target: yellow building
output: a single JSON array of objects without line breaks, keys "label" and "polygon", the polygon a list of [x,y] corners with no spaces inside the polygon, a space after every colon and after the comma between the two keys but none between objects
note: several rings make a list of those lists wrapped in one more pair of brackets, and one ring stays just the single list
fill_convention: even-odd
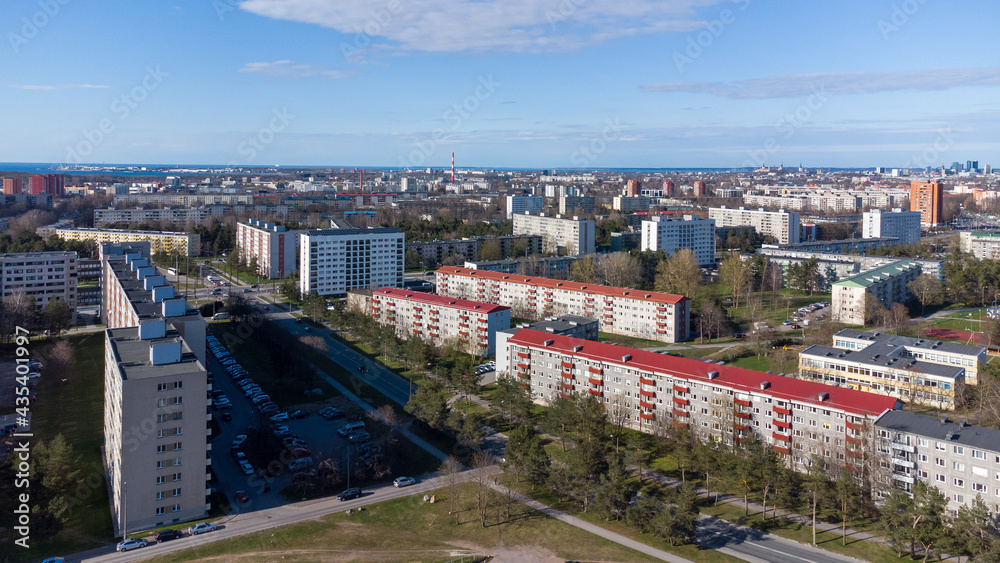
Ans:
[{"label": "yellow building", "polygon": [[169,254],[174,253],[183,256],[200,256],[200,235],[193,233],[153,231],[136,231],[116,229],[76,228],[55,229],[56,235],[65,240],[85,241],[92,240],[99,244],[104,243],[120,244],[146,241],[150,242],[152,255],[162,252]]}]

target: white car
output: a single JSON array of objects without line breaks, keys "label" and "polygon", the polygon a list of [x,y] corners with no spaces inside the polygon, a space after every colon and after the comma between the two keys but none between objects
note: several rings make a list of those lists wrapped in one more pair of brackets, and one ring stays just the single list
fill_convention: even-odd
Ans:
[{"label": "white car", "polygon": [[213,523],[205,523],[203,522],[189,528],[188,531],[191,535],[198,535],[202,533],[210,532],[215,531],[218,529],[217,525]]},{"label": "white car", "polygon": [[246,475],[251,475],[255,472],[252,466],[249,462],[243,461],[239,463],[242,471]]},{"label": "white car", "polygon": [[411,477],[407,477],[399,477],[395,479],[393,483],[395,487],[399,488],[411,485],[416,483],[415,479]]},{"label": "white car", "polygon": [[235,437],[233,441],[232,446],[237,447],[241,445],[247,438],[247,435],[243,434],[240,434]]},{"label": "white car", "polygon": [[143,539],[128,539],[118,543],[116,546],[116,551],[120,552],[124,552],[132,549],[145,547],[149,544]]}]

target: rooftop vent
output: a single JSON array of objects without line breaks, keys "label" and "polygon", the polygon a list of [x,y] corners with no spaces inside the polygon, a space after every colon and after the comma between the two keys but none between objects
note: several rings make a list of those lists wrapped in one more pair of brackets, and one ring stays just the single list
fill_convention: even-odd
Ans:
[{"label": "rooftop vent", "polygon": [[940,424],[946,424],[948,420],[946,416],[942,416],[940,419]]},{"label": "rooftop vent", "polygon": [[480,307],[480,305],[476,305],[472,308],[477,309],[481,308]]},{"label": "rooftop vent", "polygon": [[763,389],[768,389],[770,386],[771,385],[769,381],[764,381],[760,383],[760,389],[765,390]]},{"label": "rooftop vent", "polygon": [[583,345],[575,345],[573,349],[573,352],[578,352],[582,350],[583,349]]},{"label": "rooftop vent", "polygon": [[584,285],[582,287],[581,285],[581,290],[586,290],[588,286]]},{"label": "rooftop vent", "polygon": [[510,277],[506,275],[505,275],[501,277],[503,278],[501,279],[507,279]]},{"label": "rooftop vent", "polygon": [[818,394],[818,399],[820,402],[828,400],[829,396],[827,392],[823,392]]},{"label": "rooftop vent", "polygon": [[945,436],[946,440],[951,440],[954,438],[955,434],[954,432],[950,432]]},{"label": "rooftop vent", "polygon": [[551,346],[554,342],[554,340],[550,339],[544,341],[544,346],[549,347],[547,346]]},{"label": "rooftop vent", "polygon": [[627,362],[631,360],[632,358],[632,356],[628,354],[626,354],[621,357],[621,361],[623,362]]},{"label": "rooftop vent", "polygon": [[711,371],[709,372],[708,372],[707,376],[710,380],[714,380],[715,379],[719,376],[719,372],[715,371]]},{"label": "rooftop vent", "polygon": [[456,301],[449,301],[448,305],[455,305],[456,303]]},{"label": "rooftop vent", "polygon": [[964,427],[967,426],[967,420],[965,419],[961,419],[959,423],[960,427]]}]

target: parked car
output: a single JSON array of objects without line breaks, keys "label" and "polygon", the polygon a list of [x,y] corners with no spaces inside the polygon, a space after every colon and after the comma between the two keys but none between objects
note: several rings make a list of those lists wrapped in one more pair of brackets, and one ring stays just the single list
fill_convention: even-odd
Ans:
[{"label": "parked car", "polygon": [[116,545],[116,552],[123,552],[138,548],[146,547],[148,544],[146,540],[142,539],[127,539],[120,542]]},{"label": "parked car", "polygon": [[405,477],[399,477],[394,480],[393,485],[398,488],[408,486],[414,484],[417,481],[413,478],[403,476]]},{"label": "parked car", "polygon": [[235,437],[233,441],[233,446],[240,446],[247,439],[247,435],[245,434],[240,434]]},{"label": "parked car", "polygon": [[156,542],[160,543],[182,537],[182,531],[175,529],[170,529],[168,530],[163,530],[157,533],[155,537]]},{"label": "parked car", "polygon": [[246,475],[251,475],[255,472],[252,466],[249,462],[243,461],[240,465],[242,472]]},{"label": "parked car", "polygon": [[218,529],[217,525],[213,523],[199,523],[189,528],[189,533],[193,535],[198,535],[204,533],[215,531]]},{"label": "parked car", "polygon": [[231,412],[227,411],[224,411],[221,415],[222,420],[228,422],[232,421],[232,416]]},{"label": "parked car", "polygon": [[281,422],[289,420],[289,414],[286,412],[280,412],[270,417],[269,420],[272,422]]},{"label": "parked car", "polygon": [[249,502],[249,497],[247,491],[237,491],[235,494],[235,498],[237,502],[242,504]]},{"label": "parked car", "polygon": [[308,418],[311,414],[309,410],[305,409],[300,409],[293,412],[288,415],[290,419],[301,419]]},{"label": "parked car", "polygon": [[353,499],[358,498],[362,496],[362,489],[355,487],[354,488],[350,488],[337,495],[337,500],[344,501]]}]

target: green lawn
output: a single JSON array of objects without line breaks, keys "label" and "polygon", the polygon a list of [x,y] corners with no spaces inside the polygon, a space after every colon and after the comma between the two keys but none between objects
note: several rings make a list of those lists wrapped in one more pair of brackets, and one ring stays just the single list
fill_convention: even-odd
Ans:
[{"label": "green lawn", "polygon": [[[28,560],[36,560],[57,554],[66,554],[97,547],[113,541],[110,510],[100,450],[103,444],[104,398],[104,333],[68,337],[75,351],[76,367],[73,373],[66,374],[46,373],[43,367],[43,375],[37,386],[38,400],[31,404],[32,428],[36,443],[50,440],[60,432],[78,457],[79,481],[75,488],[66,492],[72,508],[64,529],[52,538],[31,537],[31,549],[15,554]],[[45,364],[44,343],[34,340],[29,347],[33,357],[39,357]],[[14,555],[12,548],[3,550]]]},{"label": "green lawn", "polygon": [[950,317],[943,320],[938,320],[932,321],[931,326],[935,328],[978,332],[982,331],[983,322],[976,320]]},{"label": "green lawn", "polygon": [[758,359],[757,354],[726,362],[726,365],[748,369],[761,372],[765,372],[772,369],[770,362],[767,357],[763,356]]},{"label": "green lawn", "polygon": [[660,341],[651,340],[603,332],[599,333],[599,341],[612,343],[633,348],[641,348],[662,347],[668,343]]},{"label": "green lawn", "polygon": [[[658,560],[618,545],[541,514],[515,503],[508,523],[482,528],[476,518],[474,485],[464,485],[460,499],[465,508],[459,515],[462,523],[456,525],[454,516],[448,514],[450,506],[447,488],[432,492],[437,502],[433,504],[422,502],[422,494],[374,504],[353,515],[339,512],[314,520],[211,543],[149,560],[160,563],[210,559],[229,559],[236,556],[245,561],[314,561],[321,560],[380,561],[396,563],[417,561],[442,562],[457,559],[455,552],[466,549],[491,555],[508,554],[506,560],[536,560],[531,554],[542,554],[545,560],[551,559],[614,562],[650,562]],[[685,556],[699,551],[689,547],[682,550]],[[722,561],[726,559],[701,557],[700,561]]]}]

